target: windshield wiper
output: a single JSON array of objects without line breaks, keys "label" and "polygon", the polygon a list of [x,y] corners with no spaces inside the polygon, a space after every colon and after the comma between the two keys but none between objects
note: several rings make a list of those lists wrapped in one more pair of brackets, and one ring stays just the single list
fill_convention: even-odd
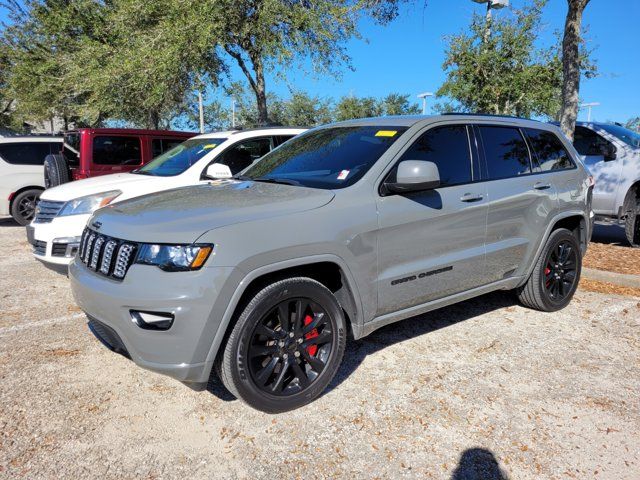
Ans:
[{"label": "windshield wiper", "polygon": [[282,184],[295,186],[299,186],[303,185],[299,182],[294,180],[283,178],[260,177],[256,178],[252,181],[269,183]]},{"label": "windshield wiper", "polygon": [[134,170],[131,173],[143,175],[155,176],[156,175],[149,171],[145,171],[138,169]]},{"label": "windshield wiper", "polygon": [[246,181],[252,181],[253,179],[253,178],[246,175],[233,175],[231,178],[235,180]]}]

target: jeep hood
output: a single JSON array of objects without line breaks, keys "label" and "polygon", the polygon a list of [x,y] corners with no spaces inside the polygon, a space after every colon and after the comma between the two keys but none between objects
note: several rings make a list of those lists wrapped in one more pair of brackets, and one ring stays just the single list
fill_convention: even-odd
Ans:
[{"label": "jeep hood", "polygon": [[46,190],[42,195],[42,199],[53,201],[67,201],[84,196],[101,193],[114,190],[119,190],[124,191],[123,188],[132,188],[136,189],[150,183],[157,183],[158,177],[149,176],[126,173],[120,173],[101,176],[69,182]]},{"label": "jeep hood", "polygon": [[[143,196],[110,205],[95,212],[88,224],[94,226],[99,223],[99,231],[107,235],[132,241],[155,243],[192,243],[206,231],[228,225],[290,214],[318,208],[330,202],[334,196],[332,191],[295,186],[248,181],[222,180],[201,185],[184,187]],[[257,236],[266,232],[256,232]]]}]

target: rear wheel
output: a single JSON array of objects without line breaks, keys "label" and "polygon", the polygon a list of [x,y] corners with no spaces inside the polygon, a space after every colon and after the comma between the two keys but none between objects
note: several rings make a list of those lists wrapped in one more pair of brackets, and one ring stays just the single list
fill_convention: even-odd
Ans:
[{"label": "rear wheel", "polygon": [[309,278],[292,278],[277,282],[261,290],[244,309],[235,325],[219,358],[217,370],[224,384],[230,392],[256,409],[269,413],[278,413],[294,409],[311,402],[322,393],[334,376],[342,360],[346,339],[345,319],[342,310],[334,296],[325,286]]},{"label": "rear wheel", "polygon": [[50,154],[45,157],[44,164],[44,180],[46,188],[51,188],[66,183],[70,182],[70,172],[66,161],[61,154]]},{"label": "rear wheel", "polygon": [[42,191],[38,189],[29,189],[18,194],[13,200],[11,204],[11,214],[15,221],[24,226],[30,223],[34,218],[36,206]]},{"label": "rear wheel", "polygon": [[625,220],[625,233],[628,241],[632,247],[640,247],[640,200],[636,192],[631,192],[632,196],[629,201],[630,204],[627,208],[627,214]]},{"label": "rear wheel", "polygon": [[524,305],[538,310],[550,312],[562,309],[570,302],[577,288],[581,272],[582,257],[579,243],[574,234],[566,229],[558,229],[551,233],[529,279],[525,285],[519,288],[517,292],[519,299]]}]

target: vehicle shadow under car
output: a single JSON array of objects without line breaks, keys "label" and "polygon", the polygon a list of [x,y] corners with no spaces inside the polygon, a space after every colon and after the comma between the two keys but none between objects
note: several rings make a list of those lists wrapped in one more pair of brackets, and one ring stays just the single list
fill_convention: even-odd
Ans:
[{"label": "vehicle shadow under car", "polygon": [[[326,394],[334,389],[351,376],[357,369],[367,356],[375,353],[397,343],[415,338],[481,315],[517,304],[517,299],[511,292],[499,291],[413,317],[386,326],[359,340],[352,340],[348,341],[341,365],[333,380],[325,390],[322,395]],[[234,396],[228,391],[218,379],[215,373],[212,373],[207,388],[209,392],[224,401],[236,400]]]}]

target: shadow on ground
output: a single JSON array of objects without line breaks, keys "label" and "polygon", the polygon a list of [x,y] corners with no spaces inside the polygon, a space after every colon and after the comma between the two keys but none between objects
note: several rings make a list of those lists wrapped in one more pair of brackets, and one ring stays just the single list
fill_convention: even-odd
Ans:
[{"label": "shadow on ground", "polygon": [[450,480],[509,480],[508,476],[500,467],[495,457],[491,451],[483,448],[471,448],[464,451],[461,456],[457,466],[452,475]]},{"label": "shadow on ground", "polygon": [[11,217],[6,217],[4,218],[0,218],[0,227],[22,227]]},{"label": "shadow on ground", "polygon": [[[492,311],[514,305],[516,301],[515,296],[507,292],[496,292],[404,320],[400,322],[388,325],[362,339],[356,341],[352,340],[348,342],[342,363],[336,375],[323,394],[330,392],[348,378],[357,369],[367,356],[394,344],[418,337]],[[230,401],[235,399],[222,384],[213,372],[206,389],[211,393],[223,401]]]},{"label": "shadow on ground", "polygon": [[630,247],[625,235],[625,231],[623,226],[614,224],[601,224],[595,223],[591,241],[597,243],[607,244]]}]

